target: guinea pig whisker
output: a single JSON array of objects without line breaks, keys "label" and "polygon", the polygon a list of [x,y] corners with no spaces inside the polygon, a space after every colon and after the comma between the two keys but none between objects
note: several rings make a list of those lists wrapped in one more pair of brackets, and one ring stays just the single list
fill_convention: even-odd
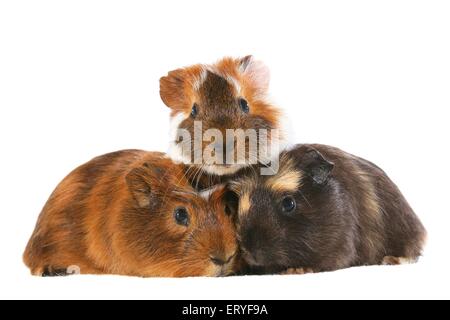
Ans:
[{"label": "guinea pig whisker", "polygon": [[314,252],[314,248],[306,241],[300,236],[295,239],[297,239],[305,246],[310,250],[313,252]]},{"label": "guinea pig whisker", "polygon": [[208,175],[208,187],[214,186],[213,185],[213,179],[212,175]]},{"label": "guinea pig whisker", "polygon": [[310,208],[313,208],[311,204],[307,199],[303,192],[300,190],[298,190],[298,191],[307,204]]},{"label": "guinea pig whisker", "polygon": [[186,179],[190,182],[192,178],[195,171],[195,167],[193,166],[191,166],[186,170],[185,175]]},{"label": "guinea pig whisker", "polygon": [[195,166],[191,166],[189,169],[189,176],[188,180],[192,182],[192,185],[195,180],[195,178],[198,172],[199,168]]},{"label": "guinea pig whisker", "polygon": [[176,186],[177,185],[179,185],[183,179],[190,180],[187,177],[187,175],[189,172],[191,168],[190,166],[186,171],[183,170],[182,174],[180,176],[177,180]]},{"label": "guinea pig whisker", "polygon": [[202,166],[200,172],[200,173],[198,177],[197,184],[197,188],[198,190],[198,186],[200,182],[202,175],[205,173],[204,166]]},{"label": "guinea pig whisker", "polygon": [[196,181],[195,188],[196,189],[198,190],[198,186],[199,186],[202,175],[204,172],[204,165],[200,165],[198,169],[193,181]]},{"label": "guinea pig whisker", "polygon": [[194,167],[194,172],[192,176],[192,184],[194,187],[196,179],[200,169],[198,168],[200,167]]}]

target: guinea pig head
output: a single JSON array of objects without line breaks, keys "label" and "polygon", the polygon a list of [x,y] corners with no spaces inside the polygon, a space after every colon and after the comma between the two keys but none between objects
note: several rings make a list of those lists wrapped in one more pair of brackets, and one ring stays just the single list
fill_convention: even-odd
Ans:
[{"label": "guinea pig head", "polygon": [[163,163],[153,164],[146,164],[131,171],[126,178],[131,196],[129,208],[125,213],[121,222],[125,236],[125,247],[130,249],[130,254],[139,264],[139,268],[146,270],[145,274],[172,277],[197,276],[223,276],[233,273],[233,266],[237,251],[237,243],[233,221],[224,199],[225,188],[219,186],[214,190],[200,194],[194,191],[185,178],[182,168],[167,159]]},{"label": "guinea pig head", "polygon": [[279,173],[273,176],[254,176],[230,183],[230,187],[239,197],[239,201],[237,231],[243,257],[250,266],[264,268],[275,271],[282,270],[288,268],[308,267],[318,258],[322,249],[327,255],[328,228],[338,223],[331,212],[326,210],[330,203],[327,198],[328,180],[331,176],[334,165],[328,161],[315,149],[307,147],[300,147],[281,155]]},{"label": "guinea pig head", "polygon": [[270,76],[268,69],[265,65],[251,56],[239,59],[225,58],[212,65],[197,65],[172,71],[160,80],[160,92],[163,102],[172,109],[171,119],[172,125],[171,137],[172,141],[170,154],[173,159],[187,164],[196,166],[211,174],[223,175],[232,174],[244,167],[263,161],[267,162],[270,157],[270,152],[273,143],[280,143],[284,135],[276,133],[275,129],[280,129],[280,111],[267,100]]}]

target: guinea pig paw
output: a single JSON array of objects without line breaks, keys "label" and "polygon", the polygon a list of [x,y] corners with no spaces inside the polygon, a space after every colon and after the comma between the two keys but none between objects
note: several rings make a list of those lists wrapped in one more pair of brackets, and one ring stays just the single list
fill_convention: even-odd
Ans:
[{"label": "guinea pig paw", "polygon": [[382,265],[391,266],[399,265],[412,264],[416,262],[416,260],[409,258],[401,257],[387,256],[383,258]]},{"label": "guinea pig paw", "polygon": [[68,273],[67,269],[59,268],[55,268],[48,266],[42,269],[41,277],[63,277],[71,275],[71,273]]},{"label": "guinea pig paw", "polygon": [[311,273],[315,273],[314,272],[311,268],[290,268],[280,274],[283,275],[302,275]]}]

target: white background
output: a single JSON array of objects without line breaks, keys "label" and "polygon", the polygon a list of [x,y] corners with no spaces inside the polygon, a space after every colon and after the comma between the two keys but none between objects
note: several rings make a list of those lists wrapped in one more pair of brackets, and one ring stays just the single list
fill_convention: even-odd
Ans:
[{"label": "white background", "polygon": [[[93,1],[15,1],[0,1],[0,195],[0,298],[198,298],[259,299],[362,298],[450,298],[448,277],[450,234],[449,186],[450,30],[450,10],[448,1],[241,1]],[[97,155],[126,148],[166,151],[169,111],[159,99],[159,78],[174,68],[199,62],[208,63],[226,55],[240,56],[251,54],[266,62],[272,72],[271,93],[278,105],[286,109],[295,125],[297,142],[318,142],[334,145],[373,161],[385,169],[399,186],[429,230],[429,244],[421,263],[412,266],[360,268],[325,274],[288,277],[277,276],[215,279],[142,279],[115,277],[77,277],[58,279],[32,278],[21,261],[21,256],[42,207],[57,183],[75,167]]]}]

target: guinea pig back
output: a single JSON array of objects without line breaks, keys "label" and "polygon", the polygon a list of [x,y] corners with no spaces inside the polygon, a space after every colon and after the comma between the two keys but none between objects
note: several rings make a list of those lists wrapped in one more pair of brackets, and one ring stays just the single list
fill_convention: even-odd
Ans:
[{"label": "guinea pig back", "polygon": [[283,153],[280,160],[280,170],[277,175],[267,177],[250,175],[231,183],[230,187],[239,195],[238,237],[240,241],[242,253],[247,263],[255,269],[265,273],[278,272],[292,268],[301,270],[328,271],[360,265],[395,264],[415,261],[420,257],[426,237],[425,229],[397,187],[380,168],[369,162],[332,147],[321,145],[299,145]]},{"label": "guinea pig back", "polygon": [[237,249],[233,219],[227,214],[223,197],[225,190],[220,186],[205,195],[194,191],[185,177],[183,166],[174,163],[163,154],[133,150],[127,150],[98,157],[78,168],[65,178],[53,193],[44,208],[24,254],[24,261],[34,275],[45,276],[65,275],[70,270],[76,270],[83,274],[111,274],[152,277],[220,276],[232,273]]}]

